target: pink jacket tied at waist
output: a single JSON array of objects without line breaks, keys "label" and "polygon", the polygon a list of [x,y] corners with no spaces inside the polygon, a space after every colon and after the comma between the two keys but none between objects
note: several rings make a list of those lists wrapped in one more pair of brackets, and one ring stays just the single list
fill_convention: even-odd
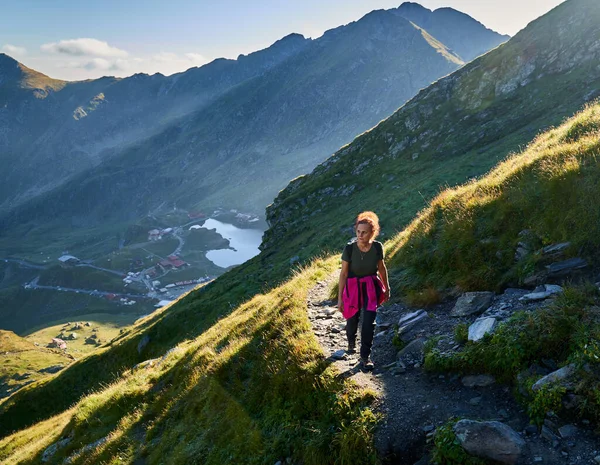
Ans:
[{"label": "pink jacket tied at waist", "polygon": [[[364,296],[362,296],[362,283],[366,284],[367,302],[366,310],[371,311],[376,311],[378,306],[385,300],[385,286],[377,275],[370,275],[362,277],[353,277],[347,279],[343,292],[343,315],[346,320],[352,317],[360,310],[361,305],[364,300]],[[379,294],[376,287],[379,287]]]}]

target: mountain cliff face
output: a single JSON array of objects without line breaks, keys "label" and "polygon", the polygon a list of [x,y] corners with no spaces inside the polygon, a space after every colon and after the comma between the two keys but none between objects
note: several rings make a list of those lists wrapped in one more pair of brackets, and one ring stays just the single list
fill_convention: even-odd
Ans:
[{"label": "mountain cliff face", "polygon": [[[421,88],[461,66],[464,62],[435,37],[392,11],[376,11],[353,23],[327,32],[319,39],[308,43],[298,36],[290,36],[277,46],[286,50],[287,59],[263,59],[260,77],[231,84],[229,90],[197,110],[177,119],[159,131],[146,131],[151,137],[139,137],[138,142],[126,145],[132,137],[106,146],[92,162],[83,157],[81,173],[51,193],[13,209],[8,224],[15,224],[32,219],[39,222],[60,217],[69,219],[74,225],[85,226],[144,215],[160,206],[171,209],[173,205],[194,208],[207,208],[224,205],[261,211],[290,178],[309,171],[325,156],[390,114]],[[100,112],[110,98],[108,92],[101,92],[105,97],[92,96],[70,123],[93,127],[101,119],[113,114]],[[112,85],[135,89],[134,79],[146,82],[161,99],[166,90],[165,78],[156,75],[132,77]],[[173,88],[181,92],[191,87],[204,67],[173,78]],[[23,192],[13,186],[7,189],[5,204],[15,205],[18,201],[9,192]],[[160,106],[154,104],[151,108],[135,106],[149,119]],[[124,124],[120,118],[113,125],[125,128],[140,127],[147,123]],[[481,33],[498,41],[500,36],[481,27]],[[103,145],[90,137],[88,144]],[[165,98],[174,98],[170,89]],[[18,179],[16,167],[11,176]]]},{"label": "mountain cliff face", "polygon": [[424,90],[390,117],[321,164],[309,175],[298,178],[282,191],[266,212],[270,228],[265,234],[262,248],[267,251],[284,242],[295,248],[294,254],[304,258],[324,246],[338,248],[351,233],[348,229],[354,215],[361,209],[374,209],[383,220],[385,234],[391,234],[390,226],[401,227],[436,194],[440,186],[462,182],[483,172],[533,137],[541,129],[557,123],[600,94],[600,8],[593,0],[570,0],[531,24],[508,42]]}]

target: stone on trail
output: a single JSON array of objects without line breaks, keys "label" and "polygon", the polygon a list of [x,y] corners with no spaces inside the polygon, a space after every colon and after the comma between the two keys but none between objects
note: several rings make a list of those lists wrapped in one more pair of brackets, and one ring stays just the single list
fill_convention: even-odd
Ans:
[{"label": "stone on trail", "polygon": [[341,349],[332,353],[331,358],[335,359],[336,360],[344,360],[346,357],[346,351],[342,349]]},{"label": "stone on trail", "polygon": [[501,463],[512,465],[517,462],[525,444],[524,440],[510,427],[500,422],[494,421],[484,422],[480,422],[469,420],[461,420],[454,425],[454,431],[458,440],[467,453],[485,459],[494,460]]},{"label": "stone on trail", "polygon": [[415,337],[418,330],[422,325],[427,317],[427,313],[423,310],[417,310],[419,311],[412,312],[402,316],[399,321],[398,326],[398,335],[402,341],[407,342],[412,341]]},{"label": "stone on trail", "polygon": [[493,292],[489,292],[468,292],[459,297],[451,313],[451,316],[456,317],[475,315],[481,314],[490,307],[494,294]]},{"label": "stone on trail", "polygon": [[462,380],[462,384],[466,387],[472,388],[475,387],[486,387],[491,385],[495,383],[495,377],[488,375],[474,375],[469,376],[465,376]]},{"label": "stone on trail", "polygon": [[560,435],[563,439],[575,437],[577,435],[578,429],[573,425],[564,425],[558,429],[558,431]]},{"label": "stone on trail", "polygon": [[541,388],[547,385],[559,382],[562,382],[570,378],[576,371],[576,367],[572,364],[566,366],[547,375],[538,380],[532,387],[532,391],[535,392],[539,391]]},{"label": "stone on trail", "polygon": [[484,318],[476,320],[468,329],[468,340],[476,342],[482,339],[486,334],[491,333],[495,330],[496,324],[496,318]]}]

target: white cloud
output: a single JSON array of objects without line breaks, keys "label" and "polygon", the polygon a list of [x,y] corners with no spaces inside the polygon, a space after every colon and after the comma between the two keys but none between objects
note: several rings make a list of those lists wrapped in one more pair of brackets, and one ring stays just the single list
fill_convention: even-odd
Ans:
[{"label": "white cloud", "polygon": [[186,53],[185,56],[190,60],[194,62],[202,63],[203,64],[208,62],[208,61],[203,55],[196,53]]},{"label": "white cloud", "polygon": [[42,51],[57,54],[62,54],[74,56],[89,56],[107,58],[124,58],[128,56],[127,51],[110,46],[106,42],[91,38],[80,38],[78,39],[64,40],[57,42],[44,44],[40,47]]},{"label": "white cloud", "polygon": [[83,56],[64,54],[44,54],[37,56],[32,56],[27,65],[54,78],[69,80],[95,79],[104,76],[126,77],[138,73],[145,73],[149,74],[160,73],[167,75],[185,71],[190,68],[206,64],[210,60],[198,53],[182,53],[161,52],[153,54],[129,56],[124,58],[117,57]]},{"label": "white cloud", "polygon": [[10,55],[19,56],[25,55],[27,54],[27,50],[23,47],[15,46],[10,44],[6,44],[2,47],[2,51]]}]

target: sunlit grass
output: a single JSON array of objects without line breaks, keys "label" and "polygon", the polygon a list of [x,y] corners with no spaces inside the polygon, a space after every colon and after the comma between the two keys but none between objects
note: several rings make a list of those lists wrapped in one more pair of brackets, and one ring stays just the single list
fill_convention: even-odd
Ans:
[{"label": "sunlit grass", "polygon": [[[369,407],[374,395],[338,378],[334,370],[325,362],[306,315],[306,299],[308,290],[331,273],[337,265],[337,258],[316,261],[309,267],[298,270],[290,281],[266,294],[258,295],[239,306],[194,340],[184,342],[151,365],[125,372],[122,377],[83,398],[71,412],[60,437],[72,437],[72,441],[56,453],[56,460],[71,457],[74,463],[112,463],[118,455],[122,463],[131,463],[138,457],[145,457],[151,462],[162,461],[167,455],[170,463],[229,463],[233,462],[254,463],[274,462],[289,457],[307,464],[349,463],[372,463],[376,461],[371,439],[372,431],[377,419]],[[35,425],[4,440],[19,441],[25,436],[33,437],[40,426]],[[31,448],[29,456],[38,461],[42,449]],[[5,447],[2,457],[12,457],[13,450]],[[84,447],[104,438],[103,442],[93,449]]]}]

